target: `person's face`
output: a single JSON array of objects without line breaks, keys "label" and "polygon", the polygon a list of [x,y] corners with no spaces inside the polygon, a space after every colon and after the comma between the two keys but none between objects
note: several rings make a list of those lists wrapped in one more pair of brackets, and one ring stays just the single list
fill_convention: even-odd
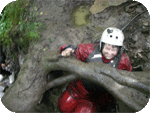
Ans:
[{"label": "person's face", "polygon": [[111,59],[115,57],[117,55],[118,51],[118,47],[108,44],[105,44],[103,48],[102,52],[106,59]]}]

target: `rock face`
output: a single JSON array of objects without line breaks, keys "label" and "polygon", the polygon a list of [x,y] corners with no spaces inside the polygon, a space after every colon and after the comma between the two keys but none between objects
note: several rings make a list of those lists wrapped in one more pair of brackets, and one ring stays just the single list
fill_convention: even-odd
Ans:
[{"label": "rock face", "polygon": [[106,8],[110,6],[116,6],[126,2],[130,0],[95,0],[94,5],[92,5],[91,9],[90,7],[90,12],[93,14],[95,14],[102,11]]}]

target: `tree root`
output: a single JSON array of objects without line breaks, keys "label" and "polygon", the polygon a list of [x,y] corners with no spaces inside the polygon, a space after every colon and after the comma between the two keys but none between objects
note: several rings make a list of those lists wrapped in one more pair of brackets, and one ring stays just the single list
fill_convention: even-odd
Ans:
[{"label": "tree root", "polygon": [[[150,93],[150,80],[147,78],[150,78],[149,72],[130,72],[116,69],[106,64],[100,63],[90,62],[92,63],[85,63],[80,61],[73,57],[65,58],[60,56],[60,53],[56,52],[51,52],[45,54],[32,70],[27,68],[23,68],[19,73],[21,75],[23,72],[23,76],[18,77],[17,81],[13,84],[5,94],[2,99],[3,104],[9,109],[12,111],[34,111],[35,106],[36,107],[39,100],[44,93],[46,91],[49,89],[65,83],[70,82],[74,80],[79,78],[83,78],[95,83],[103,87],[117,99],[122,101],[123,102],[135,112],[139,111],[145,107],[148,102],[148,98]],[[46,76],[48,73],[57,70],[61,70],[72,74],[65,76],[61,77],[51,81],[52,82],[47,83]],[[29,65],[33,62],[29,58],[24,65],[27,65],[26,67],[30,67]],[[23,92],[18,95],[19,91],[23,91]],[[34,80],[35,76],[39,79]],[[38,66],[38,74],[37,71],[37,64]],[[29,84],[33,85],[29,87]],[[26,89],[25,91],[22,89]],[[33,63],[35,63],[34,60]]]}]

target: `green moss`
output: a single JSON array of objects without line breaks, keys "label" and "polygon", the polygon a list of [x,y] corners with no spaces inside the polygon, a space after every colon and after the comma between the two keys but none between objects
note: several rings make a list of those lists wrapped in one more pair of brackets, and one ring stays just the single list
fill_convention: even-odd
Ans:
[{"label": "green moss", "polygon": [[77,6],[73,11],[71,15],[73,24],[77,27],[82,27],[87,25],[91,23],[91,16],[89,11],[90,7],[90,5],[79,5],[81,6]]},{"label": "green moss", "polygon": [[17,0],[19,1],[9,3],[4,9],[2,15],[2,19],[0,21],[0,33],[1,41],[8,46],[8,45],[12,44],[13,40],[12,39],[9,35],[10,30],[15,27],[22,18],[24,10],[25,10],[27,5],[29,1],[27,0],[26,2],[22,0]]},{"label": "green moss", "polygon": [[2,14],[2,18],[0,21],[0,34],[1,40],[3,44],[3,46],[8,47],[12,45],[13,43],[18,46],[22,49],[26,49],[28,48],[31,41],[35,41],[39,40],[40,36],[40,31],[43,25],[38,21],[37,16],[37,10],[29,11],[29,7],[33,7],[33,9],[37,6],[34,6],[34,5],[32,0],[18,0],[14,2],[12,2],[5,7]]}]

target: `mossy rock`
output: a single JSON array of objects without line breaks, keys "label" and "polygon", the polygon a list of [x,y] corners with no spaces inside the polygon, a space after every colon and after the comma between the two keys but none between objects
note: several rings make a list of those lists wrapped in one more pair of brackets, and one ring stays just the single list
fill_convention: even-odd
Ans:
[{"label": "mossy rock", "polygon": [[[0,41],[2,41],[3,47],[4,48],[10,48],[10,54],[13,54],[14,50],[12,50],[12,46],[18,47],[22,50],[27,52],[27,50],[30,44],[30,42],[35,41],[39,41],[40,39],[40,31],[44,28],[44,24],[39,21],[37,17],[38,17],[36,6],[34,5],[32,0],[28,0],[24,1],[22,0],[18,0],[8,4],[4,9],[2,13],[2,17],[0,21],[0,37],[1,37]],[[34,10],[30,11],[30,10],[33,6]]]}]

